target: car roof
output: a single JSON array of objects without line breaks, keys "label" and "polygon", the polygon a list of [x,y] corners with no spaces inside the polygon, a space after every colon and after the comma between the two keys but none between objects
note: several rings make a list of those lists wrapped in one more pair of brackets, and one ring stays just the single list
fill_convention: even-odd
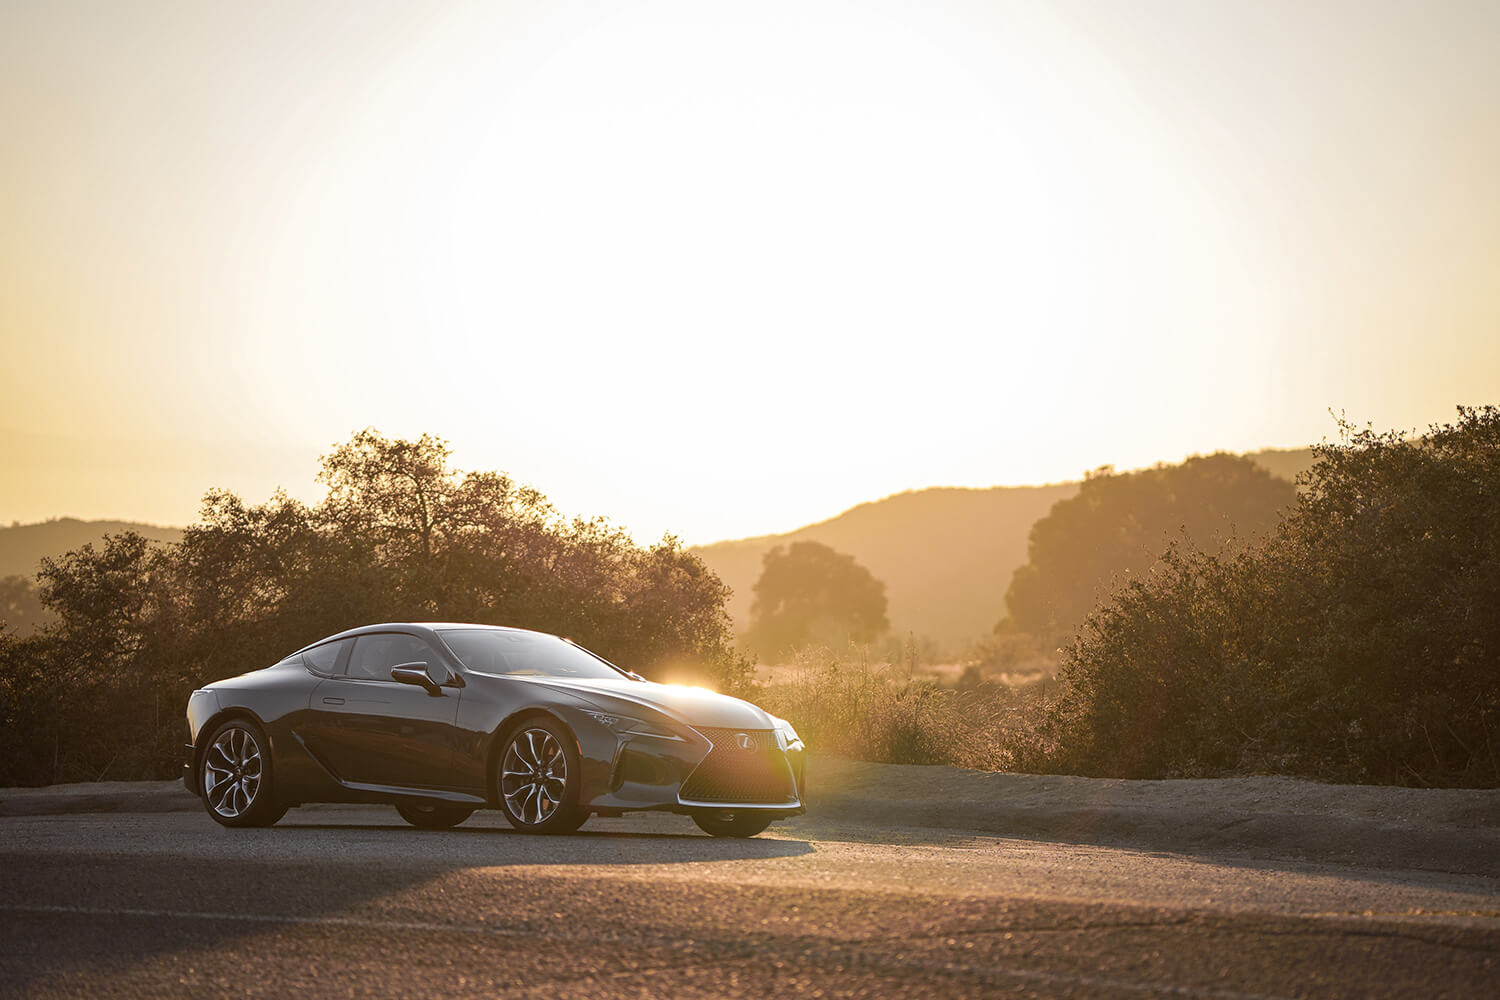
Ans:
[{"label": "car roof", "polygon": [[322,638],[299,649],[297,653],[331,641],[380,632],[401,631],[411,633],[431,639],[436,638],[436,632],[457,629],[478,629],[546,635],[550,634],[521,628],[473,623],[439,622],[384,622],[356,627]]}]

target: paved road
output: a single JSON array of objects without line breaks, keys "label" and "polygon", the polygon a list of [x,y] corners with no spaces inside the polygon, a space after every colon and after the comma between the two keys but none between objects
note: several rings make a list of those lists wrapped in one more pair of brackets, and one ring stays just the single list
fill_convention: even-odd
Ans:
[{"label": "paved road", "polygon": [[1490,878],[1159,854],[964,834],[794,820],[752,841],[710,840],[681,816],[642,816],[592,821],[578,837],[538,838],[514,834],[491,812],[442,834],[410,830],[387,808],[317,807],[294,811],[272,830],[224,831],[196,813],[0,817],[0,995],[116,997],[775,997],[787,995],[901,997],[1495,997],[1500,986],[1500,887]]}]

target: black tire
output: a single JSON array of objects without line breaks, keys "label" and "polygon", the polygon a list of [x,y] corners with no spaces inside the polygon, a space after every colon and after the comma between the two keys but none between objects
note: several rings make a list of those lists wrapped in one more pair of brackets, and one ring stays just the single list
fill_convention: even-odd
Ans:
[{"label": "black tire", "polygon": [[288,807],[277,800],[274,789],[273,768],[269,741],[260,726],[250,719],[234,717],[215,728],[206,741],[198,765],[198,778],[202,801],[210,817],[223,826],[237,828],[271,826],[284,815]]},{"label": "black tire", "polygon": [[581,767],[576,741],[565,725],[550,717],[534,716],[523,720],[508,732],[502,745],[496,770],[496,796],[507,819],[514,828],[522,832],[544,834],[563,834],[575,832],[588,818],[588,812],[580,807]]},{"label": "black tire", "polygon": [[449,829],[463,822],[471,816],[474,810],[463,806],[437,803],[402,803],[396,805],[396,809],[403,819],[414,827],[432,830]]},{"label": "black tire", "polygon": [[774,819],[758,811],[723,809],[721,810],[700,810],[693,812],[692,817],[695,823],[705,832],[715,837],[750,838],[762,833]]}]

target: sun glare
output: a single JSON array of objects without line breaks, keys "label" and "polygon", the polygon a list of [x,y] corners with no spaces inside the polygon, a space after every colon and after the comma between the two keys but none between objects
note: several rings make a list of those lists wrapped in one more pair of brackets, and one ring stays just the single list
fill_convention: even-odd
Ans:
[{"label": "sun glare", "polygon": [[[633,529],[709,532],[706,504],[752,528],[772,529],[806,506],[772,483],[748,489],[742,469],[752,465],[815,490],[826,512],[919,481],[945,482],[993,445],[965,435],[933,436],[929,414],[954,427],[1024,428],[1067,387],[1101,398],[1117,397],[1120,371],[1146,362],[1166,377],[1208,349],[1199,331],[1249,328],[1254,303],[1223,248],[1222,226],[1112,79],[1052,24],[1021,18],[1001,32],[938,12],[914,21],[888,8],[832,3],[767,5],[730,18],[696,4],[650,3],[610,18],[514,20],[477,10],[431,30],[347,130],[284,221],[270,294],[255,316],[260,367],[269,375],[294,346],[342,368],[371,388],[355,406],[328,403],[337,419],[402,431],[443,428],[465,457],[532,475],[574,506],[601,476],[613,491],[655,493],[661,522]],[[1077,473],[1023,444],[1014,460],[1044,478]],[[728,450],[740,461],[674,476],[684,457]],[[584,460],[586,475],[550,468],[534,440]],[[413,386],[406,357],[435,357],[437,378]],[[1129,332],[1149,324],[1161,346],[1145,359]],[[293,426],[319,407],[304,397],[282,411]],[[329,302],[324,289],[354,286],[365,295]],[[1176,415],[1165,411],[1152,423],[1167,431]],[[834,453],[846,464],[827,481]]]}]

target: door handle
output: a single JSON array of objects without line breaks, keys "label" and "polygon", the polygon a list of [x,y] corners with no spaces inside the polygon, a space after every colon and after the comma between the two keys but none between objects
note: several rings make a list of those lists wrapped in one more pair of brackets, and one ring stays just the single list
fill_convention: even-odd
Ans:
[{"label": "door handle", "polygon": [[340,697],[324,697],[322,700],[324,704],[333,705],[342,705],[345,703],[345,699]]}]

